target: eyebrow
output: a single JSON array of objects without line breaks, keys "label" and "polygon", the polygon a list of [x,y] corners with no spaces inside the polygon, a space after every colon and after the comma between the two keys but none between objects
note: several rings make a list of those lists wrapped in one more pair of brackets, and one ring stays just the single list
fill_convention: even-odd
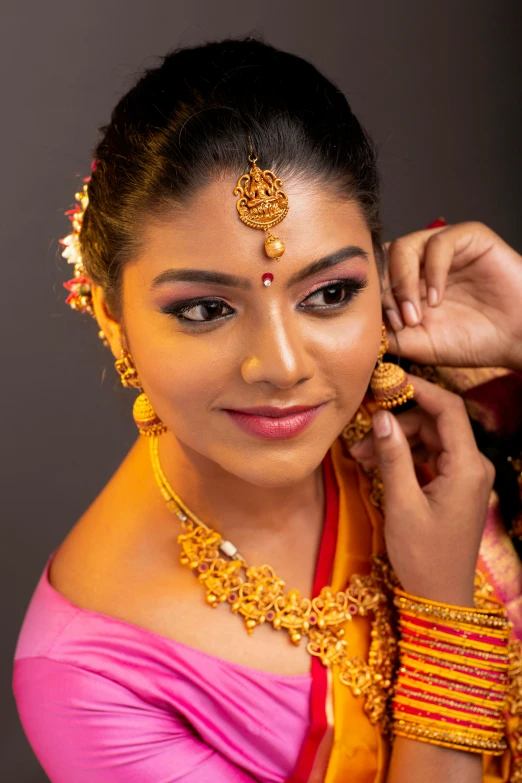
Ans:
[{"label": "eyebrow", "polygon": [[286,285],[289,287],[321,271],[337,265],[346,260],[354,258],[361,258],[368,262],[369,253],[357,246],[347,246],[336,251],[313,262],[301,270],[293,274]]},{"label": "eyebrow", "polygon": [[151,290],[155,289],[163,284],[173,282],[197,282],[218,284],[231,287],[247,290],[251,288],[251,284],[248,279],[222,272],[218,272],[184,268],[169,268],[157,275],[153,280],[151,284]]},{"label": "eyebrow", "polygon": [[[253,287],[249,279],[223,272],[183,268],[169,268],[157,275],[151,283],[151,291],[164,284],[174,282],[196,282],[217,284],[249,291]],[[361,258],[367,262],[369,256],[368,252],[357,246],[350,245],[325,256],[315,261],[292,275],[287,284],[290,287],[319,272],[337,265],[346,260],[354,258]]]}]

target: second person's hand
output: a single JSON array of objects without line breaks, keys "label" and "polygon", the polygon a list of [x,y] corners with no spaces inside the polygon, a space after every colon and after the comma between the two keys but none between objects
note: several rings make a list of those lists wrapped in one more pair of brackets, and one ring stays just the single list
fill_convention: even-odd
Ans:
[{"label": "second person's hand", "polygon": [[522,371],[522,257],[486,226],[476,221],[418,231],[400,238],[387,245],[389,264],[389,284],[383,295],[383,305],[392,329],[388,329],[391,351],[414,361],[427,364],[459,366],[499,366]]},{"label": "second person's hand", "polygon": [[[364,468],[380,468],[384,489],[384,531],[387,552],[396,575],[407,592],[436,601],[464,606],[473,605],[474,577],[490,494],[495,474],[493,466],[478,450],[465,407],[460,397],[422,379],[411,377],[418,406],[396,416],[386,411],[377,411],[373,418],[373,432],[349,450]],[[414,467],[415,463],[429,465],[433,478],[421,488]]]}]

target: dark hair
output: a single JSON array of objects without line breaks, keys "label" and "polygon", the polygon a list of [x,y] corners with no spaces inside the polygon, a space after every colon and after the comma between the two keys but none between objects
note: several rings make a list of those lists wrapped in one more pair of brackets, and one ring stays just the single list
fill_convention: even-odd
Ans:
[{"label": "dark hair", "polygon": [[115,317],[120,317],[120,287],[122,266],[140,247],[140,228],[146,216],[163,214],[175,204],[185,204],[198,188],[217,174],[228,172],[233,183],[246,169],[250,138],[261,167],[272,169],[283,179],[289,174],[335,185],[337,194],[358,204],[369,228],[378,263],[382,264],[381,227],[379,220],[379,182],[374,145],[351,110],[343,93],[311,64],[298,56],[278,50],[256,38],[248,37],[175,50],[166,55],[158,67],[146,70],[134,87],[123,96],[113,110],[110,124],[99,129],[103,136],[94,152],[96,167],[89,184],[89,203],[84,218],[80,241],[84,265],[90,278],[103,287],[109,309]]}]

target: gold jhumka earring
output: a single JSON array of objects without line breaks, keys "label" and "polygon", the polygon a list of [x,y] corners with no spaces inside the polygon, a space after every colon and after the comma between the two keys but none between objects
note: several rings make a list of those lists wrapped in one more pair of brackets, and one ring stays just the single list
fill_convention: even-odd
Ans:
[{"label": "gold jhumka earring", "polygon": [[[383,322],[381,344],[376,365],[370,380],[370,387],[373,397],[373,405],[387,410],[403,404],[414,397],[414,387],[409,381],[404,370],[397,365],[389,362],[383,362],[383,358],[389,347],[385,325]],[[363,401],[353,417],[343,430],[341,436],[347,449],[351,449],[354,444],[365,437],[372,429],[372,401]],[[384,512],[384,489],[379,470],[375,469],[365,469],[371,480],[370,502]]]},{"label": "gold jhumka earring", "polygon": [[126,349],[122,349],[120,359],[116,360],[115,367],[120,376],[121,382],[124,387],[129,387],[138,389],[142,392],[135,400],[133,408],[133,418],[139,430],[140,434],[150,437],[162,434],[166,432],[167,428],[156,413],[153,408],[147,396],[144,392],[130,353]]},{"label": "gold jhumka earring", "polygon": [[385,326],[383,322],[381,345],[376,366],[371,377],[370,385],[374,399],[378,406],[385,409],[390,409],[402,404],[414,397],[414,388],[408,381],[405,371],[397,365],[389,362],[383,362],[383,358],[389,347]]},{"label": "gold jhumka earring", "polygon": [[[270,170],[262,170],[256,165],[258,158],[253,152],[250,143],[250,154],[248,159],[252,165],[249,172],[240,176],[234,190],[234,195],[239,196],[236,206],[241,221],[253,228],[264,230],[267,235],[264,246],[267,257],[279,261],[285,250],[285,246],[281,239],[271,234],[270,229],[283,220],[289,211],[288,198],[283,189],[283,182]],[[270,286],[274,278],[273,273],[267,272],[262,275],[262,282],[264,286]]]}]

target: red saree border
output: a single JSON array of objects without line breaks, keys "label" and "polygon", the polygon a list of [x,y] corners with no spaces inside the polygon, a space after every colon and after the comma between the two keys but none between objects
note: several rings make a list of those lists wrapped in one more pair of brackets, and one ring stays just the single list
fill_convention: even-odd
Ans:
[{"label": "red saree border", "polygon": [[[312,679],[310,701],[310,712],[311,724],[293,772],[285,783],[306,783],[309,779],[317,753],[328,727],[326,708],[328,688],[328,672],[319,659],[313,656],[311,664]],[[339,514],[339,494],[330,449],[323,460],[323,468],[325,499],[325,513],[324,524],[315,571],[313,587],[313,597],[317,596],[322,588],[330,583],[337,541]]]}]

